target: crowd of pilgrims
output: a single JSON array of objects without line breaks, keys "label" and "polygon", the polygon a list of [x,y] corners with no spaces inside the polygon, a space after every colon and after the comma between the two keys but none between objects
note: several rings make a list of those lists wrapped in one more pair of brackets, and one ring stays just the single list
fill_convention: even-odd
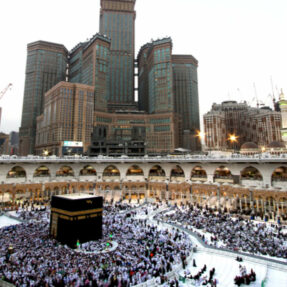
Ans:
[{"label": "crowd of pilgrims", "polygon": [[[216,287],[217,285],[217,280],[215,279],[213,279],[215,272],[215,268],[212,268],[209,272],[209,276],[208,276],[204,274],[207,270],[207,267],[205,263],[204,265],[196,274],[192,275],[189,270],[185,271],[184,274],[184,278],[193,280],[194,284],[192,285],[201,286],[207,286]],[[196,267],[196,264],[194,258],[193,261],[193,267]]]},{"label": "crowd of pilgrims", "polygon": [[[29,219],[22,223],[0,229],[0,278],[17,286],[33,287],[52,286],[58,287],[63,286],[101,286],[106,287],[113,286],[122,287],[136,285],[153,278],[160,278],[160,283],[164,282],[165,275],[177,264],[183,264],[191,251],[191,242],[187,235],[175,228],[167,229],[152,225],[145,217],[138,217],[136,212],[142,212],[142,208],[138,209],[131,209],[129,205],[113,204],[113,206],[105,206],[103,221],[103,239],[99,241],[98,246],[103,246],[104,242],[117,241],[118,245],[114,251],[103,253],[86,253],[63,246],[49,236],[48,210],[34,208],[29,210],[16,212],[23,219]],[[170,286],[178,286],[177,280],[172,280]],[[10,246],[14,247],[12,252],[8,252]],[[145,208],[144,213],[148,213],[149,209]],[[33,215],[37,220],[33,221]]]},{"label": "crowd of pilgrims", "polygon": [[252,282],[256,281],[256,273],[255,273],[252,268],[249,274],[247,274],[247,272],[246,267],[242,265],[239,265],[240,275],[235,277],[234,280],[234,284],[238,286],[240,286],[242,284],[246,285],[250,285]]},{"label": "crowd of pilgrims", "polygon": [[[208,244],[216,247],[225,248],[234,251],[241,251],[258,255],[267,255],[287,259],[287,232],[284,232],[281,225],[273,225],[265,223],[257,223],[251,220],[244,219],[240,216],[236,216],[226,213],[217,212],[211,209],[198,207],[191,205],[177,206],[170,212],[164,212],[157,214],[156,219],[171,223],[179,223],[188,229],[196,233]],[[206,232],[210,234],[210,238],[207,238]]]}]

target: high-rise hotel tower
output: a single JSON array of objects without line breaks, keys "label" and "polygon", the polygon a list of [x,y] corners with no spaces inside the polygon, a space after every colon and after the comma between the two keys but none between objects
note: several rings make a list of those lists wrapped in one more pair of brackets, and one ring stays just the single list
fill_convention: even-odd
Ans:
[{"label": "high-rise hotel tower", "polygon": [[[152,41],[142,46],[136,58],[135,55],[135,0],[101,0],[100,21],[100,31],[85,42],[81,42],[68,52],[64,46],[41,41],[29,44],[28,49],[23,111],[20,132],[20,155],[39,154],[47,150],[52,154],[63,155],[66,145],[76,143],[81,145],[85,153],[89,151],[104,150],[108,145],[129,147],[132,142],[145,147],[147,152],[154,154],[169,153],[180,147],[195,151],[200,149],[199,142],[195,135],[199,127],[198,87],[197,78],[197,61],[192,55],[173,55],[172,50],[173,46],[172,39],[168,37]],[[138,67],[138,101],[135,100],[135,67]]]},{"label": "high-rise hotel tower", "polygon": [[109,68],[110,72],[110,80],[108,102],[108,106],[110,111],[114,110],[135,108],[134,95],[134,69],[135,47],[135,17],[136,19],[135,4],[136,0],[101,0],[100,25],[100,33],[111,39],[110,54],[110,64]]},{"label": "high-rise hotel tower", "polygon": [[65,80],[66,72],[66,68],[68,60],[68,51],[63,45],[42,41],[39,41],[28,44],[27,49],[26,73],[21,125],[20,130],[20,134],[19,151],[21,155],[33,154],[34,150],[36,134],[36,120],[38,116],[40,116],[44,109],[44,96],[46,92],[59,82]]}]

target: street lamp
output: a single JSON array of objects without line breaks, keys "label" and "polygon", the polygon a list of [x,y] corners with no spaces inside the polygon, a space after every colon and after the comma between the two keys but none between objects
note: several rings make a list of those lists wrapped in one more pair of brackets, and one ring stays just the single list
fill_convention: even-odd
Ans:
[{"label": "street lamp", "polygon": [[198,137],[200,139],[204,138],[205,134],[204,132],[197,130],[196,133],[196,137]]},{"label": "street lamp", "polygon": [[234,153],[235,151],[235,142],[237,142],[237,138],[239,137],[234,134],[229,134],[228,140],[229,140],[232,145],[233,151]]},{"label": "street lamp", "polygon": [[205,137],[206,133],[202,131],[198,130],[196,131],[196,135],[195,135],[198,139],[200,144],[203,144],[204,142]]}]

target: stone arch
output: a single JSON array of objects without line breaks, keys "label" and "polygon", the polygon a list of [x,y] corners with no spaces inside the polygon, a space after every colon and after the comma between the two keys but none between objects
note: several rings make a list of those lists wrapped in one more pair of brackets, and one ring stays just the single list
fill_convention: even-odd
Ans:
[{"label": "stone arch", "polygon": [[225,166],[219,166],[214,172],[214,181],[216,182],[220,182],[225,183],[223,182],[229,183],[233,183],[233,177],[231,172],[230,169]]},{"label": "stone arch", "polygon": [[157,165],[153,166],[149,171],[149,178],[158,177],[165,177],[166,175],[165,171],[163,170],[161,166]]},{"label": "stone arch", "polygon": [[241,179],[247,180],[249,179],[254,180],[258,180],[262,181],[263,179],[262,175],[261,174],[258,169],[252,166],[249,166],[245,168],[240,172]]},{"label": "stone arch", "polygon": [[74,172],[72,168],[69,166],[63,166],[57,171],[56,172],[56,176],[74,176]]},{"label": "stone arch", "polygon": [[78,175],[83,176],[96,176],[97,174],[96,170],[90,165],[86,165],[85,167],[84,165],[84,168],[80,170],[80,174]]},{"label": "stone arch", "polygon": [[15,166],[11,168],[8,172],[6,178],[25,178],[26,176],[26,171],[20,166]]},{"label": "stone arch", "polygon": [[185,174],[183,170],[180,165],[177,165],[173,168],[172,169],[170,173],[170,180],[173,181],[184,181],[185,177]]},{"label": "stone arch", "polygon": [[132,192],[133,191],[136,191],[137,190],[137,186],[133,184],[131,187]]},{"label": "stone arch", "polygon": [[103,176],[106,177],[120,177],[120,173],[119,169],[115,166],[113,165],[109,165],[108,168],[107,166],[103,172]]},{"label": "stone arch", "polygon": [[45,166],[41,166],[37,168],[34,172],[33,177],[48,177],[50,176],[50,172],[49,168],[48,168]]},{"label": "stone arch", "polygon": [[272,183],[274,181],[287,181],[287,167],[281,166],[277,168],[273,171],[273,172],[271,176]]},{"label": "stone arch", "polygon": [[171,176],[183,177],[185,176],[184,173],[183,169],[180,167],[182,166],[176,165],[176,167],[174,167],[171,171],[170,176],[173,177]]},{"label": "stone arch", "polygon": [[223,176],[228,176],[232,175],[230,169],[224,166],[221,166],[217,168],[216,169],[214,173],[214,175]]},{"label": "stone arch", "polygon": [[192,169],[191,174],[191,179],[197,179],[195,180],[206,179],[207,177],[207,172],[200,166],[196,166]]},{"label": "stone arch", "polygon": [[137,165],[133,165],[127,170],[126,175],[127,176],[144,176],[144,173],[142,169]]}]

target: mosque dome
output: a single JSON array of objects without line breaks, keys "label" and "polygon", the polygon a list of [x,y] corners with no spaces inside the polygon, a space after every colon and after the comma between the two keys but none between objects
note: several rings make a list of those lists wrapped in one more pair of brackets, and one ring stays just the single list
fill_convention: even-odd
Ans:
[{"label": "mosque dome", "polygon": [[240,149],[240,154],[254,154],[259,153],[259,149],[258,145],[253,142],[247,142],[243,144]]},{"label": "mosque dome", "polygon": [[268,148],[283,149],[281,148],[285,149],[286,147],[284,143],[285,142],[279,141],[275,141],[271,142],[270,144],[268,144],[267,148]]},{"label": "mosque dome", "polygon": [[258,145],[253,142],[248,142],[244,143],[241,147],[241,149],[258,149]]}]

